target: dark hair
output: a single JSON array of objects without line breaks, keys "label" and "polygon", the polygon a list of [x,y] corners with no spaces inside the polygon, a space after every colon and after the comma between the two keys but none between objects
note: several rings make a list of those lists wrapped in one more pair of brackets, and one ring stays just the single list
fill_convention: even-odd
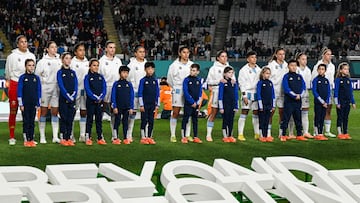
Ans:
[{"label": "dark hair", "polygon": [[89,61],[89,68],[91,66],[93,62],[98,62],[99,64],[99,60],[95,58],[91,58]]},{"label": "dark hair", "polygon": [[291,59],[286,63],[290,64],[291,63],[296,63],[296,66],[298,64],[297,60],[293,59]]},{"label": "dark hair", "polygon": [[85,49],[85,44],[82,42],[78,42],[80,43],[75,44],[74,49],[74,53],[78,50],[80,46],[83,46]]},{"label": "dark hair", "polygon": [[219,60],[217,58],[221,56],[220,55],[223,53],[227,53],[226,54],[228,53],[224,50],[219,50],[216,54],[216,62],[217,61]]},{"label": "dark hair", "polygon": [[149,67],[151,67],[155,69],[155,65],[154,62],[150,61],[148,62],[146,62],[144,66],[145,68],[145,69]]},{"label": "dark hair", "polygon": [[227,66],[226,68],[225,66],[224,73],[224,74],[232,70],[234,70],[231,66]]},{"label": "dark hair", "polygon": [[34,62],[35,65],[35,61],[32,59],[26,59],[25,62],[25,66],[30,62]]},{"label": "dark hair", "polygon": [[51,44],[55,44],[56,46],[56,42],[54,41],[48,41],[46,45],[46,48],[49,48]]},{"label": "dark hair", "polygon": [[122,72],[129,72],[130,70],[130,68],[128,66],[124,65],[123,65],[119,67],[119,74]]},{"label": "dark hair", "polygon": [[281,51],[281,50],[285,52],[285,49],[281,47],[278,47],[273,54],[270,59],[270,62],[274,60],[277,60],[276,54],[280,51]]},{"label": "dark hair", "polygon": [[325,72],[327,69],[327,65],[322,63],[323,64],[319,64],[317,68],[318,69],[320,68],[318,67],[322,67],[321,66],[325,68]]},{"label": "dark hair", "polygon": [[263,66],[259,75],[259,79],[261,80],[265,79],[263,77],[263,75],[266,71],[270,71],[271,74],[271,70],[268,66],[264,66],[264,68]]},{"label": "dark hair", "polygon": [[167,80],[167,77],[162,77],[161,80]]},{"label": "dark hair", "polygon": [[142,45],[136,45],[134,49],[134,52],[137,52],[140,48],[144,48],[145,49]]},{"label": "dark hair", "polygon": [[180,51],[181,53],[184,49],[188,49],[190,52],[190,48],[187,46],[180,46],[178,50],[179,55],[178,53],[179,57],[180,60]]},{"label": "dark hair", "polygon": [[246,58],[251,57],[249,56],[255,55],[256,57],[257,53],[258,52],[253,51],[249,51],[246,55]]},{"label": "dark hair", "polygon": [[[341,72],[340,72],[344,67],[348,66],[350,68],[349,64],[347,62],[343,62],[339,64],[338,67],[336,75],[337,79],[338,78],[343,76]],[[348,75],[346,75],[346,77],[350,77],[350,71]]]},{"label": "dark hair", "polygon": [[190,69],[195,68],[198,70],[196,71],[200,71],[200,65],[196,63],[195,63],[191,65]]},{"label": "dark hair", "polygon": [[72,56],[70,52],[63,52],[61,56],[61,60],[63,60],[64,59],[66,55],[68,55]]}]

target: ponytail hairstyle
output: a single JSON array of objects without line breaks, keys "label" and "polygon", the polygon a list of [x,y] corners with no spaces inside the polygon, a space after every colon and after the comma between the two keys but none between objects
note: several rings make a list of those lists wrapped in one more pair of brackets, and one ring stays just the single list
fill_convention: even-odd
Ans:
[{"label": "ponytail hairstyle", "polygon": [[307,55],[303,52],[298,52],[295,54],[295,58],[297,62],[297,66],[300,67],[300,64],[299,60],[301,56],[305,55],[305,56]]},{"label": "ponytail hairstyle", "polygon": [[226,53],[226,54],[228,53],[224,50],[219,50],[218,52],[217,50],[216,57],[216,61],[218,61],[218,56],[219,58],[222,53]]},{"label": "ponytail hairstyle", "polygon": [[341,73],[341,70],[345,69],[343,68],[347,66],[349,68],[350,68],[349,64],[347,62],[343,62],[339,64],[338,67],[336,75],[336,78],[344,77],[348,77],[349,79],[350,75],[350,71],[348,75],[343,75],[343,73]]},{"label": "ponytail hairstyle", "polygon": [[266,71],[269,71],[271,74],[271,70],[268,66],[264,66],[264,68],[263,66],[259,75],[259,79],[262,80],[264,80],[264,77],[263,76]]},{"label": "ponytail hairstyle", "polygon": [[280,50],[281,52],[281,50],[285,52],[285,49],[281,47],[278,47],[273,54],[270,59],[269,62],[271,62],[275,60],[276,62],[277,58],[276,55]]},{"label": "ponytail hairstyle", "polygon": [[332,50],[327,47],[323,47],[321,50],[321,55],[319,59],[320,61],[322,59],[325,54],[329,51],[330,51]]},{"label": "ponytail hairstyle", "polygon": [[181,58],[180,54],[184,49],[188,49],[190,52],[190,48],[188,46],[184,45],[185,46],[180,46],[178,50],[178,59],[181,60]]}]

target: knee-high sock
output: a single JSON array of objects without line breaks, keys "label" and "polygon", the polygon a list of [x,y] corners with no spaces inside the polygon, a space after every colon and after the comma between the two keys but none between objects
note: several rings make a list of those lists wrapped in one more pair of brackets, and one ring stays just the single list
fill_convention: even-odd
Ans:
[{"label": "knee-high sock", "polygon": [[191,120],[192,122],[191,118],[190,118],[186,126],[186,130],[185,135],[187,137],[189,137],[191,133]]},{"label": "knee-high sock", "polygon": [[308,112],[307,110],[303,110],[302,113],[302,120],[303,132],[304,134],[308,134],[309,132],[309,125]]},{"label": "knee-high sock", "polygon": [[86,126],[86,117],[80,117],[79,125],[80,129],[80,134],[81,136],[85,136]]},{"label": "knee-high sock", "polygon": [[59,124],[59,120],[58,116],[51,116],[51,122],[52,126],[53,138],[58,138]]},{"label": "knee-high sock", "polygon": [[325,129],[325,133],[329,133],[330,132],[331,124],[331,120],[325,120],[324,123]]},{"label": "knee-high sock", "polygon": [[338,126],[337,128],[338,134],[338,135],[343,134],[342,132],[342,128]]},{"label": "knee-high sock", "polygon": [[271,131],[272,125],[270,123],[268,126],[268,130],[267,135],[270,136],[271,136]]},{"label": "knee-high sock", "polygon": [[130,139],[132,138],[133,129],[135,121],[135,117],[132,116],[134,115],[130,115],[130,117],[128,121],[128,125],[127,138]]},{"label": "knee-high sock", "polygon": [[210,137],[211,137],[212,131],[214,124],[215,123],[208,120],[207,123],[207,135],[205,136]]},{"label": "knee-high sock", "polygon": [[289,131],[288,135],[294,135],[294,133],[293,133],[295,125],[293,117],[291,116],[290,120],[289,121],[288,127]]},{"label": "knee-high sock", "polygon": [[115,117],[112,113],[110,116],[111,117],[110,121],[110,125],[112,134],[112,138],[113,137],[117,136],[113,134],[114,132],[113,131],[114,127]]},{"label": "knee-high sock", "polygon": [[16,114],[13,114],[10,112],[8,124],[10,136],[10,138],[15,138],[15,132],[16,118]]},{"label": "knee-high sock", "polygon": [[172,117],[170,119],[170,128],[171,136],[174,137],[175,137],[176,131],[177,119]]},{"label": "knee-high sock", "polygon": [[238,120],[238,135],[243,135],[243,132],[244,128],[247,115],[245,114],[240,114],[240,116]]},{"label": "knee-high sock", "polygon": [[254,115],[253,113],[252,118],[252,122],[254,130],[254,134],[260,135],[259,134],[259,119],[258,115]]},{"label": "knee-high sock", "polygon": [[40,138],[44,137],[45,139],[45,133],[46,121],[46,117],[44,116],[40,116],[39,122],[39,126]]}]

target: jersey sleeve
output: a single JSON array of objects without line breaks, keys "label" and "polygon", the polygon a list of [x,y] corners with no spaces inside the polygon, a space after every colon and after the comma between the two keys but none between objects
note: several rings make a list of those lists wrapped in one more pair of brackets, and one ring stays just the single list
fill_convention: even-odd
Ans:
[{"label": "jersey sleeve", "polygon": [[17,98],[18,100],[19,106],[23,106],[23,98],[22,100],[23,94],[23,81],[24,75],[21,75],[18,82],[17,94]]},{"label": "jersey sleeve", "polygon": [[314,96],[314,99],[317,99],[320,103],[324,104],[325,102],[320,96],[317,90],[318,79],[317,77],[313,79],[312,84],[312,92]]},{"label": "jersey sleeve", "polygon": [[117,108],[116,99],[116,95],[117,97],[116,92],[117,82],[116,80],[113,84],[111,94],[111,107],[113,108]]},{"label": "jersey sleeve", "polygon": [[72,70],[73,73],[75,77],[74,78],[75,82],[74,86],[75,84],[74,89],[74,91],[71,96],[74,98],[78,97],[77,96],[78,90],[78,78],[75,71]]},{"label": "jersey sleeve", "polygon": [[234,103],[235,109],[239,109],[239,103],[238,105],[239,95],[239,87],[237,83],[235,83],[234,88],[234,92],[235,98]]},{"label": "jersey sleeve", "polygon": [[296,98],[296,94],[290,89],[288,82],[288,74],[285,74],[283,78],[282,83],[284,89],[284,93],[292,97],[292,98]]},{"label": "jersey sleeve", "polygon": [[142,106],[144,106],[143,97],[144,82],[144,78],[142,78],[139,83],[138,94],[140,108]]},{"label": "jersey sleeve", "polygon": [[84,82],[84,86],[87,96],[88,97],[92,100],[96,100],[95,101],[99,99],[97,98],[96,98],[90,87],[89,80],[89,76],[88,73],[85,77]]},{"label": "jersey sleeve", "polygon": [[183,89],[184,97],[187,102],[191,104],[194,104],[195,102],[194,100],[189,93],[188,86],[188,78],[185,78],[183,82]]},{"label": "jersey sleeve", "polygon": [[339,103],[338,97],[339,93],[340,79],[338,78],[336,78],[334,84],[335,82],[334,96],[334,100],[336,105],[340,104]]},{"label": "jersey sleeve", "polygon": [[257,98],[258,102],[259,109],[263,109],[262,96],[261,98],[262,87],[261,89],[262,85],[262,81],[260,79],[257,84],[256,93]]},{"label": "jersey sleeve", "polygon": [[101,75],[103,83],[102,81],[102,92],[99,96],[99,99],[102,100],[105,98],[107,90],[106,81],[103,75]]},{"label": "jersey sleeve", "polygon": [[173,72],[172,74],[173,70],[173,66],[171,65],[170,65],[168,70],[167,77],[167,81],[170,86],[173,87],[174,84],[173,79]]},{"label": "jersey sleeve", "polygon": [[134,109],[134,99],[135,95],[133,86],[131,82],[129,82],[130,92],[130,109]]},{"label": "jersey sleeve", "polygon": [[38,76],[36,76],[37,80],[37,89],[38,99],[37,106],[40,107],[42,94],[40,93],[42,93],[40,77]]},{"label": "jersey sleeve", "polygon": [[223,97],[224,87],[224,83],[220,83],[219,88],[219,90],[218,95],[219,93],[218,97],[219,107],[221,109],[223,109]]},{"label": "jersey sleeve", "polygon": [[60,69],[57,73],[57,80],[60,91],[60,94],[64,97],[69,101],[73,100],[70,98],[68,93],[66,89],[65,88],[62,77],[62,72]]},{"label": "jersey sleeve", "polygon": [[160,91],[158,82],[155,78],[156,88],[156,102],[155,100],[156,104],[154,105],[159,106],[160,106]]}]

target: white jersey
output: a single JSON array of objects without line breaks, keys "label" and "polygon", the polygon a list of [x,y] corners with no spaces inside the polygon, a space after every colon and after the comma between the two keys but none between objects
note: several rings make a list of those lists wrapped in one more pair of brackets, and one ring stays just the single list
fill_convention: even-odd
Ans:
[{"label": "white jersey", "polygon": [[35,55],[28,50],[26,52],[22,52],[17,48],[11,51],[13,52],[7,57],[5,68],[5,76],[7,80],[12,80],[18,82],[20,76],[25,73],[25,60],[28,59],[33,59],[35,62],[36,64],[36,59]]},{"label": "white jersey", "polygon": [[41,84],[46,86],[50,86],[57,85],[57,73],[60,68],[61,68],[62,64],[58,54],[57,53],[55,57],[51,57],[47,54],[37,63],[36,67],[35,74],[39,76],[41,81]]},{"label": "white jersey", "polygon": [[[326,77],[329,81],[331,89],[334,89],[334,84],[335,70],[335,66],[334,64],[330,62],[330,63],[326,65],[325,79]],[[314,66],[312,72],[312,80],[318,75],[317,70],[319,64],[326,64],[321,60],[319,60]]]},{"label": "white jersey", "polygon": [[279,64],[274,60],[267,65],[270,68],[271,72],[270,80],[272,81],[274,87],[275,95],[276,96],[283,96],[283,94],[282,81],[284,76],[288,71],[288,66],[287,62],[283,61],[285,62],[283,64]]},{"label": "white jersey", "polygon": [[251,68],[248,63],[240,69],[238,77],[238,81],[241,92],[242,92],[246,94],[242,96],[246,96],[246,97],[251,100],[255,100],[255,96],[257,85],[258,80],[259,82],[259,77],[261,70],[261,69],[257,64],[255,68]]},{"label": "white jersey", "polygon": [[132,57],[130,60],[129,64],[127,65],[129,68],[130,69],[129,74],[127,80],[132,83],[134,89],[135,95],[138,91],[138,87],[141,79],[146,76],[146,73],[144,67],[145,67],[146,59],[142,62],[137,61],[136,58]]},{"label": "white jersey", "polygon": [[100,58],[99,63],[100,61],[99,73],[103,75],[106,82],[107,87],[112,87],[113,83],[118,80],[119,80],[119,69],[122,64],[121,60],[117,57],[115,55],[113,59],[108,58],[106,55],[104,55]]},{"label": "white jersey", "polygon": [[70,66],[71,69],[75,71],[78,81],[78,89],[79,91],[84,89],[84,79],[86,74],[88,73],[89,69],[89,62],[85,56],[83,60],[78,59],[75,55],[72,60]]},{"label": "white jersey", "polygon": [[312,77],[310,68],[307,66],[303,68],[303,69],[299,67],[297,67],[297,73],[301,75],[302,76],[304,80],[306,85],[306,89],[310,89],[311,87],[311,81]]},{"label": "white jersey", "polygon": [[[222,79],[224,78],[224,71],[225,67],[230,66],[227,62],[225,65],[220,63],[221,62],[215,61],[212,67],[210,67],[206,81],[206,83],[210,86],[212,86],[217,87]],[[232,79],[236,80],[235,79],[235,73]]]},{"label": "white jersey", "polygon": [[190,75],[190,68],[193,63],[192,61],[188,60],[189,61],[185,64],[181,63],[179,59],[176,59],[169,67],[167,75],[167,80],[170,86],[174,88],[175,87],[182,87],[184,79],[188,76]]}]

